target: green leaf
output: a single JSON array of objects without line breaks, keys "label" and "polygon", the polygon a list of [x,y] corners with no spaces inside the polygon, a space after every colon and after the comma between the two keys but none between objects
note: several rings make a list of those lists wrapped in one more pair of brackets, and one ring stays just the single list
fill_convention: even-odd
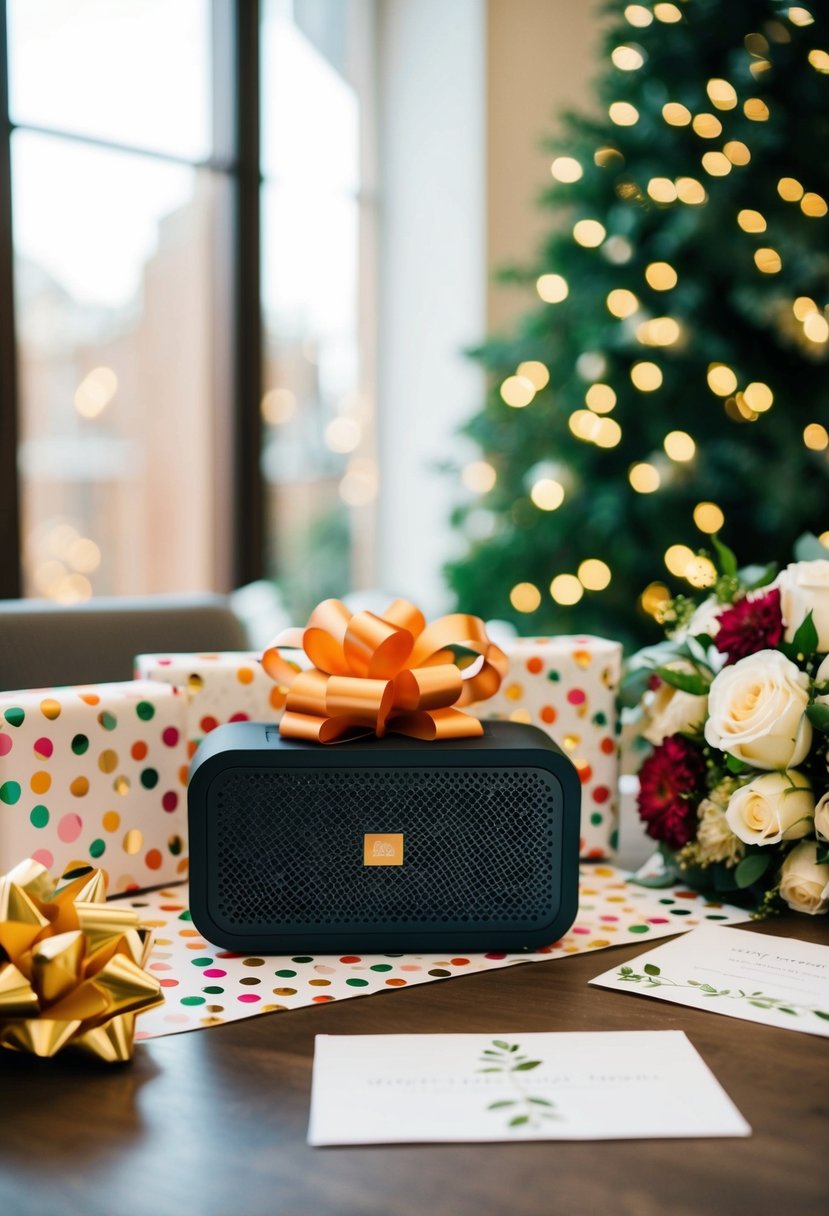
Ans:
[{"label": "green leaf", "polygon": [[687,693],[698,696],[706,695],[709,687],[708,682],[698,673],[679,672],[665,666],[656,667],[656,672],[662,680],[670,686]]},{"label": "green leaf", "polygon": [[498,1100],[489,1104],[487,1108],[488,1110],[502,1109],[514,1106],[517,1103],[513,1100]]},{"label": "green leaf", "polygon": [[829,705],[814,703],[806,707],[806,715],[808,719],[815,728],[825,734],[829,734]]},{"label": "green leaf", "polygon": [[801,624],[796,631],[791,644],[799,654],[810,655],[816,652],[819,638],[813,619],[813,612],[810,610]]},{"label": "green leaf", "polygon": [[513,1044],[509,1049],[511,1053],[513,1053],[519,1050],[519,1045],[517,1044]]},{"label": "green leaf", "polygon": [[759,853],[754,853],[746,856],[740,861],[735,870],[735,880],[740,890],[749,887],[765,874],[771,861],[770,856]]},{"label": "green leaf", "polygon": [[488,1067],[479,1070],[479,1072],[484,1073],[500,1073],[504,1071],[504,1069],[497,1067]]},{"label": "green leaf", "polygon": [[814,1010],[815,1015],[820,1018],[824,1020],[829,1020],[829,1013],[818,1010]]},{"label": "green leaf", "polygon": [[509,1044],[502,1040],[492,1040],[493,1046],[503,1051],[507,1051],[511,1049]]},{"label": "green leaf", "polygon": [[717,995],[717,991],[715,987],[707,983],[702,983],[700,989],[708,995]]},{"label": "green leaf", "polygon": [[772,562],[763,570],[749,581],[745,587],[746,592],[752,591],[767,586],[773,579],[778,571],[777,563]]},{"label": "green leaf", "polygon": [[794,1016],[798,1016],[796,1010],[789,1007],[783,1006],[778,1006],[779,1012],[783,1012]]},{"label": "green leaf", "polygon": [[736,576],[738,568],[737,559],[733,551],[720,541],[716,533],[711,536],[711,540],[718,558],[721,573],[726,576],[731,577]]},{"label": "green leaf", "polygon": [[543,1098],[531,1097],[527,1100],[533,1104],[548,1107],[554,1107],[555,1103]]},{"label": "green leaf", "polygon": [[620,969],[620,975],[624,976],[633,974],[632,968],[629,966],[622,966]]},{"label": "green leaf", "polygon": [[747,770],[748,766],[734,756],[729,753],[726,753],[726,766],[729,772],[736,775],[742,773]]},{"label": "green leaf", "polygon": [[658,976],[661,972],[661,968],[655,964],[649,963],[644,964],[644,973],[650,976]]},{"label": "green leaf", "polygon": [[509,1122],[508,1126],[513,1127],[523,1126],[529,1122],[529,1117],[526,1115],[519,1115],[512,1118]]},{"label": "green leaf", "polygon": [[539,1060],[531,1060],[515,1065],[510,1071],[520,1071],[522,1072],[534,1069],[540,1065],[543,1062]]}]

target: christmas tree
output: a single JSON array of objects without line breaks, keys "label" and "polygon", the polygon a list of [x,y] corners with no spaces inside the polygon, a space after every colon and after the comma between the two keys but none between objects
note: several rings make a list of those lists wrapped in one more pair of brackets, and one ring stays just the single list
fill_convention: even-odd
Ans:
[{"label": "christmas tree", "polygon": [[829,542],[829,389],[827,382],[829,275],[829,16],[826,5],[794,6],[769,0],[699,0],[627,5],[615,0],[608,6],[607,65],[598,85],[601,118],[567,115],[552,154],[552,184],[541,201],[551,214],[551,232],[534,265],[511,274],[536,286],[537,304],[510,336],[490,339],[477,353],[492,381],[486,405],[464,428],[482,454],[461,471],[473,498],[457,509],[453,522],[467,537],[468,553],[446,569],[461,609],[514,622],[521,633],[592,631],[637,643],[657,637],[659,607],[680,591],[714,584],[711,536],[719,533],[744,562],[788,561],[796,538],[810,530]]}]

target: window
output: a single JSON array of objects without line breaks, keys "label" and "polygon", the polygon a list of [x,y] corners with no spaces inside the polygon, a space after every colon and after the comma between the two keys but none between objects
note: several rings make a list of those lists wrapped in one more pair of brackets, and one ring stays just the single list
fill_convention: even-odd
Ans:
[{"label": "window", "polygon": [[[3,519],[19,522],[22,593],[72,602],[96,595],[222,588],[263,573],[277,578],[297,611],[331,587],[349,587],[372,499],[370,400],[362,293],[369,263],[372,200],[365,192],[367,112],[362,103],[371,79],[372,8],[368,0],[40,0],[6,0],[8,103],[12,273],[0,290],[14,293],[1,340],[5,387],[16,385],[16,462],[4,453]],[[2,594],[16,593],[11,560]],[[4,392],[5,435],[12,405]]]}]

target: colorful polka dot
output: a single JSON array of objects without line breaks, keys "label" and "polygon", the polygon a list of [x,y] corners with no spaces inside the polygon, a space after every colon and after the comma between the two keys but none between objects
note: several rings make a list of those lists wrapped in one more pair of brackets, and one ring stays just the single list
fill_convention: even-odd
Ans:
[{"label": "colorful polka dot", "polygon": [[104,710],[98,714],[97,719],[100,726],[107,731],[112,731],[116,729],[117,725],[117,719],[116,715],[109,711]]},{"label": "colorful polka dot", "polygon": [[49,822],[50,814],[46,806],[42,805],[36,805],[31,809],[29,817],[33,827],[40,829],[46,827]]},{"label": "colorful polka dot", "polygon": [[[11,737],[8,733],[0,733],[0,757],[6,756],[11,752],[13,744]],[[35,744],[35,754],[42,759],[46,757],[37,753],[37,744]]]},{"label": "colorful polka dot", "polygon": [[[34,754],[37,759],[46,760],[52,756],[54,749],[53,741],[47,737],[43,737],[36,740],[33,746],[33,750]],[[0,736],[0,755],[2,755],[11,748],[11,739],[7,736]],[[3,743],[4,737],[9,746],[4,750]]]},{"label": "colorful polka dot", "polygon": [[9,707],[4,712],[4,718],[10,725],[16,728],[22,725],[25,718],[25,710],[20,707]]},{"label": "colorful polka dot", "polygon": [[33,793],[40,795],[45,794],[50,789],[52,782],[51,774],[43,770],[34,773],[30,780],[30,788]]},{"label": "colorful polka dot", "polygon": [[155,716],[155,707],[150,701],[139,701],[135,707],[137,716],[143,721],[149,721]]},{"label": "colorful polka dot", "polygon": [[40,711],[44,717],[51,721],[55,720],[60,716],[61,710],[61,705],[55,698],[47,698],[40,702]]},{"label": "colorful polka dot", "polygon": [[79,776],[72,781],[69,788],[73,796],[78,797],[84,797],[88,793],[90,784],[88,779],[84,776]]},{"label": "colorful polka dot", "polygon": [[180,732],[176,727],[168,726],[162,731],[162,740],[165,745],[169,747],[173,747],[177,745],[180,737]]},{"label": "colorful polka dot", "polygon": [[139,761],[143,760],[148,755],[148,746],[146,742],[142,741],[137,741],[132,745],[130,754],[134,760]]},{"label": "colorful polka dot", "polygon": [[65,843],[70,843],[76,840],[82,831],[83,826],[83,822],[81,818],[78,814],[70,813],[64,815],[60,820],[58,824],[57,831],[59,839]]}]

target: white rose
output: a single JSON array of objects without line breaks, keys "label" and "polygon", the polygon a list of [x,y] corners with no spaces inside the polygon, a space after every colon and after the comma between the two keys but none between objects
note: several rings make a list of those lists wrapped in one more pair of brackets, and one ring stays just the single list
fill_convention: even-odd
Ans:
[{"label": "white rose", "polygon": [[817,864],[817,845],[811,841],[802,841],[787,856],[781,869],[780,895],[793,910],[814,915],[825,913],[829,908],[829,863]]},{"label": "white rose", "polygon": [[818,839],[825,842],[829,842],[829,792],[826,792],[820,799],[816,805],[814,818],[815,832]]},{"label": "white rose", "polygon": [[724,862],[732,867],[744,855],[745,849],[744,843],[735,835],[728,823],[724,810],[711,799],[704,799],[699,803],[697,839],[700,849],[700,857],[707,862]]},{"label": "white rose", "polygon": [[[647,740],[656,746],[663,742],[665,738],[677,733],[693,733],[701,727],[705,720],[707,709],[707,695],[694,695],[681,691],[663,680],[658,689],[646,697],[645,708],[649,726],[642,733]],[[677,660],[666,665],[670,670],[688,674],[696,672],[694,666],[685,660]]]},{"label": "white rose", "polygon": [[795,633],[811,610],[818,637],[817,650],[821,652],[829,651],[829,560],[818,560],[791,563],[779,574],[772,585],[779,588],[781,599],[781,611],[785,627],[785,641],[792,642]]},{"label": "white rose", "polygon": [[807,675],[777,650],[764,650],[748,656],[717,674],[709,689],[709,716],[705,726],[705,738],[710,745],[730,754],[739,760],[761,769],[783,769],[799,764],[808,753],[812,739],[812,727],[804,713],[809,699]]},{"label": "white rose", "polygon": [[769,845],[778,843],[782,840],[797,839],[808,834],[812,830],[815,805],[810,783],[803,774],[794,771],[786,773],[773,772],[761,775],[735,791],[730,798],[726,813],[726,820],[733,833],[747,844]]}]

